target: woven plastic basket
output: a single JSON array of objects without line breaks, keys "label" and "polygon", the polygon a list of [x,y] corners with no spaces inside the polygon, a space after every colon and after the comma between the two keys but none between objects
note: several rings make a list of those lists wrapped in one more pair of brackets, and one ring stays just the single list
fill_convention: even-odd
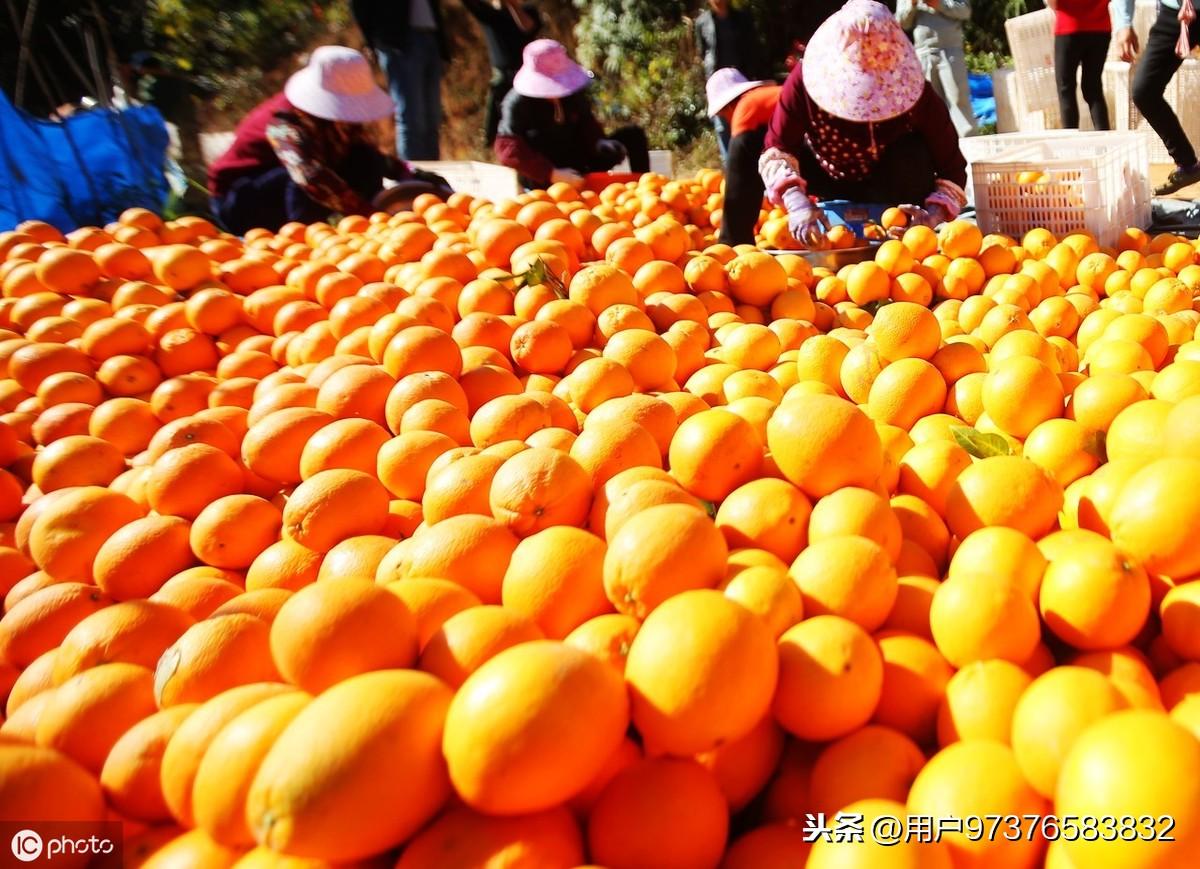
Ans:
[{"label": "woven plastic basket", "polygon": [[[1113,104],[1112,122],[1115,129],[1145,131],[1150,137],[1149,161],[1153,164],[1168,164],[1173,162],[1161,140],[1152,130],[1135,105],[1132,98],[1133,82],[1136,67],[1122,61],[1109,61],[1105,67],[1105,89]],[[1194,146],[1200,147],[1200,89],[1200,59],[1190,58],[1185,60],[1164,91],[1165,100],[1175,111],[1187,136]]]},{"label": "woven plastic basket", "polygon": [[1132,226],[1146,227],[1150,219],[1147,138],[1141,133],[1110,132],[1046,137],[976,161],[971,168],[978,222],[983,231],[1019,237],[1034,226],[1043,226],[1060,237],[1081,228],[1090,232],[1103,244],[1114,243],[1122,229]]}]

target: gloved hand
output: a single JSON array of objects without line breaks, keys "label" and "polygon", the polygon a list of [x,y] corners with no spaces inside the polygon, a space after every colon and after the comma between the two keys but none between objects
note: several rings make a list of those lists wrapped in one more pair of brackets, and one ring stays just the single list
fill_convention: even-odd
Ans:
[{"label": "gloved hand", "polygon": [[807,196],[797,187],[784,192],[783,203],[787,211],[789,230],[795,239],[813,250],[820,250],[829,246],[826,234],[830,227],[830,221],[823,211],[815,206]]},{"label": "gloved hand", "polygon": [[614,165],[624,159],[627,155],[627,151],[624,145],[618,140],[605,138],[598,141],[596,145],[596,155],[606,161],[611,161]]},{"label": "gloved hand", "polygon": [[909,222],[903,227],[895,227],[888,233],[894,237],[900,237],[909,226],[920,225],[935,228],[950,219],[948,215],[941,205],[933,204],[926,208],[910,204],[903,204],[898,206],[899,210],[907,216]]},{"label": "gloved hand", "polygon": [[552,183],[564,182],[577,189],[583,186],[584,182],[584,178],[580,173],[573,169],[567,168],[554,168],[551,173],[550,179]]}]

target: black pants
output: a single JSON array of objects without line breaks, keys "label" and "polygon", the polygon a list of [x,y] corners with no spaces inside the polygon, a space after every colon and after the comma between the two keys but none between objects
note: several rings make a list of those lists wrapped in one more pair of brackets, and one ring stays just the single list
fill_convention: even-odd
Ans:
[{"label": "black pants", "polygon": [[726,180],[723,216],[719,242],[730,245],[754,244],[754,230],[761,207],[764,191],[764,185],[758,171],[758,159],[763,149],[766,132],[766,126],[747,131],[731,138],[726,163]]},{"label": "black pants", "polygon": [[[309,223],[326,219],[330,214],[330,208],[314,200],[292,180],[283,166],[278,166],[256,175],[248,175],[237,179],[226,193],[212,200],[213,212],[230,232],[241,235],[251,228],[262,227],[273,231],[290,221]],[[372,148],[363,146],[352,150],[350,156],[335,170],[360,195],[369,201],[383,188],[383,160],[381,154]]]},{"label": "black pants", "polygon": [[[628,126],[609,133],[607,137],[622,143],[625,147],[631,172],[644,173],[650,170],[648,140],[642,128],[635,126]],[[597,164],[593,171],[608,171],[613,165],[604,166]]]},{"label": "black pants", "polygon": [[[1168,104],[1163,95],[1167,85],[1183,62],[1174,52],[1180,29],[1177,11],[1160,5],[1158,16],[1148,35],[1135,76],[1133,87],[1133,99],[1137,108],[1163,142],[1172,159],[1180,166],[1191,167],[1198,161],[1193,145],[1189,141],[1175,113]],[[1189,41],[1194,47],[1200,39],[1200,17],[1189,27]],[[1195,111],[1198,107],[1186,106],[1185,111]]]},{"label": "black pants", "polygon": [[1078,83],[1088,107],[1093,126],[1097,130],[1110,130],[1110,123],[1103,88],[1103,72],[1111,36],[1109,32],[1080,32],[1055,36],[1055,71],[1062,125],[1067,129],[1077,129],[1079,125],[1079,114],[1076,96],[1076,84],[1079,71],[1082,67],[1082,78]]},{"label": "black pants", "polygon": [[800,174],[807,182],[807,193],[820,199],[843,199],[864,203],[908,204],[921,205],[926,197],[934,190],[936,178],[932,155],[923,137],[915,132],[901,137],[884,149],[872,172],[865,179],[836,179],[827,174],[808,147],[800,147],[797,154]]}]

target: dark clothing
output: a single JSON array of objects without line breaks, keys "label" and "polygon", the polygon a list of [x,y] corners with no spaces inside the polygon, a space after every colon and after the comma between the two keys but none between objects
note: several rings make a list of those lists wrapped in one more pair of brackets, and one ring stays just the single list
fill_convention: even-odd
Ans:
[{"label": "dark clothing", "polygon": [[438,50],[436,35],[428,32],[410,31],[402,48],[382,47],[377,50],[377,59],[387,78],[389,92],[395,105],[395,121],[396,151],[403,159],[431,161],[440,159],[440,128],[442,119],[441,86],[443,59]]},{"label": "dark clothing", "polygon": [[[1157,18],[1150,30],[1140,59],[1137,65],[1133,88],[1133,99],[1137,108],[1163,142],[1172,159],[1180,166],[1190,168],[1196,163],[1197,157],[1193,144],[1189,141],[1175,113],[1163,97],[1166,87],[1183,62],[1174,52],[1180,32],[1178,10],[1160,5]],[[1200,16],[1189,27],[1188,34],[1190,45],[1196,45],[1200,40]],[[1185,110],[1192,111],[1196,107],[1190,106]]]},{"label": "dark clothing", "polygon": [[516,72],[523,63],[523,48],[535,38],[542,26],[542,19],[536,7],[530,3],[521,3],[521,10],[534,21],[533,29],[526,31],[522,30],[508,9],[503,6],[498,9],[485,0],[462,0],[464,6],[479,22],[493,69]]},{"label": "dark clothing", "polygon": [[754,231],[764,195],[764,186],[758,170],[758,159],[763,150],[766,134],[782,89],[777,86],[763,86],[749,91],[739,98],[734,109],[730,127],[732,136],[725,164],[726,180],[722,225],[718,241],[728,245],[754,244]]},{"label": "dark clothing", "polygon": [[441,80],[443,65],[449,55],[439,0],[426,0],[431,19],[414,26],[412,20],[414,9],[423,12],[422,7],[413,5],[416,0],[352,0],[353,14],[367,43],[376,53],[377,59],[388,80],[389,91],[396,105],[396,151],[402,158],[413,160],[436,160],[440,158]]},{"label": "dark clothing", "polygon": [[718,18],[711,9],[706,9],[695,18],[695,35],[698,51],[703,61],[706,79],[719,69],[729,67],[737,68],[750,79],[763,78],[766,73],[765,54],[759,42],[753,16],[745,10],[730,9],[725,19]]},{"label": "dark clothing", "polygon": [[370,199],[383,188],[383,178],[404,179],[413,177],[409,166],[377,148],[366,125],[323,121],[294,108],[281,92],[253,109],[238,126],[233,144],[209,169],[209,187],[216,212],[232,231],[240,232],[257,225],[273,229],[302,213],[369,214],[372,210]]},{"label": "dark clothing", "polygon": [[330,212],[312,199],[293,181],[284,167],[278,166],[259,175],[249,175],[238,178],[225,194],[212,199],[213,211],[225,228],[236,235],[243,235],[252,228],[263,227],[273,231],[290,221],[310,223],[327,218]]},{"label": "dark clothing", "polygon": [[573,169],[582,174],[609,170],[621,160],[599,152],[596,145],[604,138],[615,139],[624,143],[632,171],[645,172],[650,168],[645,134],[638,128],[625,128],[607,136],[595,117],[586,91],[580,91],[560,100],[540,99],[522,96],[514,90],[504,100],[494,149],[500,163],[516,170],[528,187],[546,187],[555,168]]},{"label": "dark clothing", "polygon": [[[1097,32],[1078,31],[1054,36],[1055,60],[1055,72],[1062,125],[1066,129],[1077,129],[1079,125],[1079,113],[1076,93],[1078,80],[1084,99],[1088,106],[1094,129],[1099,130],[1111,129],[1103,87],[1103,72],[1111,36],[1109,31]],[[1078,77],[1082,67],[1082,79]]]},{"label": "dark clothing", "polygon": [[945,104],[928,83],[914,107],[902,115],[876,123],[862,123],[843,120],[823,111],[810,98],[803,82],[803,62],[796,65],[785,83],[765,140],[766,149],[776,148],[799,158],[803,178],[806,153],[827,177],[850,184],[878,178],[878,168],[884,154],[892,144],[914,133],[922,139],[931,158],[937,178],[949,180],[960,187],[966,185],[966,161],[958,147],[958,135]]},{"label": "dark clothing", "polygon": [[491,147],[495,142],[499,127],[503,103],[505,99],[512,90],[515,71],[508,71],[493,69],[485,108],[484,129],[486,146]]},{"label": "dark clothing", "polygon": [[762,151],[767,129],[765,125],[732,136],[725,166],[726,174],[725,196],[721,229],[718,242],[729,245],[753,244],[755,227],[763,201],[764,185],[758,171],[758,160]]},{"label": "dark clothing", "polygon": [[479,22],[488,49],[492,70],[485,113],[485,144],[490,147],[495,139],[499,125],[501,104],[512,88],[513,78],[523,62],[523,48],[536,37],[542,26],[542,19],[535,6],[527,3],[521,5],[522,11],[533,20],[534,27],[528,31],[523,31],[509,10],[504,7],[497,9],[485,0],[463,0],[464,5]]},{"label": "dark clothing", "polygon": [[935,156],[928,140],[914,130],[892,140],[883,148],[870,173],[862,178],[850,181],[830,176],[809,149],[801,149],[798,154],[801,175],[807,180],[807,193],[820,199],[845,199],[857,202],[898,203],[919,203],[925,200],[940,176],[937,171]]},{"label": "dark clothing", "polygon": [[[368,45],[375,50],[383,48],[403,49],[410,31],[410,0],[352,0],[351,4],[353,15]],[[443,59],[448,59],[448,45],[444,36],[444,27],[439,0],[428,0],[436,25],[437,40]]]}]

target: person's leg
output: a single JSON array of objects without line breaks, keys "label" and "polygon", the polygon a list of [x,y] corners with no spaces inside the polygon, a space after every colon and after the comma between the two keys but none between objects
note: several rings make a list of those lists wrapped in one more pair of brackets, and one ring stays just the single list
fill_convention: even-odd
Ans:
[{"label": "person's leg", "polygon": [[425,106],[424,123],[424,150],[429,156],[421,159],[440,160],[440,128],[442,120],[442,108],[441,85],[443,70],[443,62],[436,34],[423,34],[425,60],[424,69],[424,102]]},{"label": "person's leg", "polygon": [[1059,34],[1054,36],[1055,62],[1055,74],[1062,126],[1066,129],[1077,129],[1079,125],[1078,103],[1076,94],[1078,69],[1080,62],[1080,34]]},{"label": "person's leg", "polygon": [[428,60],[425,41],[426,34],[410,32],[406,39],[402,60],[404,68],[405,94],[405,145],[399,156],[407,160],[429,160],[436,158],[429,153],[427,125],[430,108],[427,103],[428,90],[427,69]]},{"label": "person's leg", "polygon": [[645,133],[639,126],[627,126],[610,133],[608,137],[622,143],[625,147],[631,171],[643,173],[650,171],[648,142]]},{"label": "person's leg", "polygon": [[758,171],[758,158],[762,151],[766,132],[765,127],[742,134],[732,139],[726,164],[726,193],[719,242],[730,245],[754,244],[754,230],[762,203],[764,186]]},{"label": "person's leg", "polygon": [[408,80],[404,51],[393,48],[382,48],[376,50],[377,59],[387,79],[389,92],[395,104],[395,129],[396,151],[399,156],[406,159],[410,148],[411,129],[409,119],[411,110],[408,97]]},{"label": "person's leg", "polygon": [[1088,107],[1094,129],[1099,130],[1109,130],[1111,126],[1103,86],[1103,73],[1111,37],[1110,32],[1081,34],[1083,41],[1081,87],[1084,99]]},{"label": "person's leg", "polygon": [[504,99],[511,90],[514,75],[513,71],[494,70],[492,79],[489,89],[485,113],[485,146],[490,149],[493,144],[497,134],[500,117],[500,108]]},{"label": "person's leg", "polygon": [[[252,228],[261,227],[274,231],[290,220],[301,219],[307,222],[320,219],[326,214],[312,209],[317,204],[304,195],[302,200],[296,193],[303,193],[291,180],[285,168],[280,166],[256,176],[245,176],[236,180],[227,192],[221,197],[213,199],[213,206],[217,216],[229,231],[237,235],[243,235]],[[291,215],[301,212],[305,215],[299,218]]]},{"label": "person's leg", "polygon": [[948,102],[959,137],[967,137],[977,133],[977,122],[971,100],[969,79],[964,54],[961,49],[954,48],[944,51],[944,62],[941,74],[949,79],[946,86],[948,98],[953,92],[953,99]]},{"label": "person's leg", "polygon": [[1164,91],[1183,61],[1174,53],[1180,29],[1176,10],[1160,7],[1159,14],[1149,33],[1135,73],[1132,96],[1136,107],[1163,142],[1172,158],[1180,167],[1191,168],[1196,164],[1196,154],[1175,113],[1164,98]]}]

